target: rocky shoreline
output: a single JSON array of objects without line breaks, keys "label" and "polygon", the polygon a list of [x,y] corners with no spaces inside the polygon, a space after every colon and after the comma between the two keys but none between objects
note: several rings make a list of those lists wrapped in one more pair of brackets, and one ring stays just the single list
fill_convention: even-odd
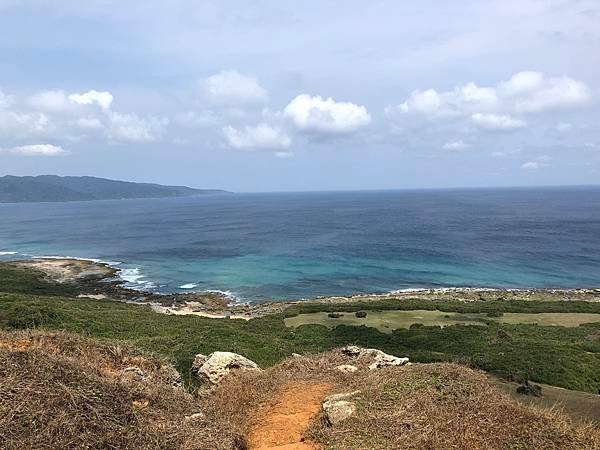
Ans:
[{"label": "rocky shoreline", "polygon": [[119,270],[106,263],[90,260],[66,258],[35,258],[37,259],[15,261],[10,264],[33,269],[43,272],[47,278],[55,282],[76,284],[80,290],[80,297],[99,299],[109,299],[149,305],[159,313],[178,315],[194,315],[217,318],[249,319],[282,312],[291,305],[305,302],[336,304],[381,301],[395,299],[450,300],[467,302],[472,301],[499,300],[522,300],[583,301],[600,302],[600,288],[592,289],[499,289],[477,288],[448,288],[414,289],[381,294],[361,294],[350,296],[328,296],[292,301],[271,301],[255,304],[232,303],[231,298],[218,292],[195,292],[166,294],[135,290],[124,286],[124,282],[119,276]]}]

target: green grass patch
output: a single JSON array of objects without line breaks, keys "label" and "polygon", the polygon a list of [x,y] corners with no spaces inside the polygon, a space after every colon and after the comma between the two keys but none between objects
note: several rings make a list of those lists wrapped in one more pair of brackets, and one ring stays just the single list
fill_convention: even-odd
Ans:
[{"label": "green grass patch", "polygon": [[29,268],[20,267],[7,263],[0,263],[0,292],[5,292],[40,295],[55,296],[74,296],[78,295],[79,291],[78,287],[72,284],[64,283],[58,283],[48,280],[43,272]]},{"label": "green grass patch", "polygon": [[295,329],[286,327],[281,314],[248,321],[229,319],[211,319],[194,316],[172,316],[155,313],[149,307],[112,301],[16,294],[0,294],[0,327],[6,329],[39,328],[72,332],[102,339],[125,341],[141,349],[169,358],[190,382],[189,369],[195,353],[209,353],[217,350],[238,352],[264,366],[269,366],[294,353],[314,353],[349,344],[378,348],[389,353],[407,357],[416,362],[458,361],[512,378],[524,378],[566,388],[595,392],[600,388],[600,357],[598,341],[600,334],[600,324],[594,323],[570,328],[551,326],[491,323],[487,326],[452,325],[443,328],[426,326],[399,329],[387,334],[365,326],[341,326],[331,329],[318,325],[304,325]]},{"label": "green grass patch", "polygon": [[364,302],[342,303],[316,303],[310,302],[292,305],[284,310],[285,317],[291,317],[302,314],[321,312],[355,312],[364,310],[371,311],[382,311],[397,310],[401,311],[416,310],[424,310],[463,313],[483,313],[498,317],[505,313],[559,313],[563,312],[580,313],[600,313],[600,303],[596,302],[576,301],[519,300],[515,299],[501,300],[472,301],[464,302],[456,300],[435,300],[423,299],[397,298]]}]

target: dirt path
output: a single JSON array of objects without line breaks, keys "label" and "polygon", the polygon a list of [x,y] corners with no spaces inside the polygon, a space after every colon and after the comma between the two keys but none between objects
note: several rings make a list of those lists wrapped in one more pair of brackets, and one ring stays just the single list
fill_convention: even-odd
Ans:
[{"label": "dirt path", "polygon": [[249,449],[254,450],[313,450],[319,448],[310,443],[301,441],[303,432],[307,429],[310,421],[319,411],[326,393],[330,390],[331,386],[327,384],[290,383],[284,387],[271,403],[265,405],[258,411],[257,418],[253,426],[248,439]]}]

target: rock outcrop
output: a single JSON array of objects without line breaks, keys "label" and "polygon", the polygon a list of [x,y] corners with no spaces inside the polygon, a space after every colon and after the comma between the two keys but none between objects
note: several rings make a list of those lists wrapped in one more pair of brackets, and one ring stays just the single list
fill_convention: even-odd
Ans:
[{"label": "rock outcrop", "polygon": [[233,371],[240,370],[260,370],[260,367],[254,362],[238,354],[230,352],[214,352],[207,356],[200,354],[196,355],[192,367],[192,372],[202,380],[207,381],[213,384],[218,384],[222,379]]},{"label": "rock outcrop", "polygon": [[356,346],[347,346],[341,349],[341,350],[344,355],[354,358],[368,358],[372,360],[372,363],[367,367],[371,370],[392,366],[401,366],[409,363],[409,358],[403,358],[388,354],[380,350],[363,348]]},{"label": "rock outcrop", "polygon": [[345,365],[340,365],[335,367],[336,370],[346,373],[353,373],[357,371],[359,369],[355,366],[353,365],[343,364]]},{"label": "rock outcrop", "polygon": [[348,400],[359,393],[359,391],[355,391],[353,392],[340,394],[336,394],[326,397],[322,407],[325,416],[325,420],[331,425],[337,424],[355,415],[357,409],[355,403]]}]

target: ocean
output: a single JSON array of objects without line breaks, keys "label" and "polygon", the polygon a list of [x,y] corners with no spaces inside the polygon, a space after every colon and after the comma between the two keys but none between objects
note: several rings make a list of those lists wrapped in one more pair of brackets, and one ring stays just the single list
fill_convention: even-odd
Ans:
[{"label": "ocean", "polygon": [[0,204],[0,260],[45,256],[69,256],[107,261],[121,269],[121,275],[130,287],[161,292],[222,291],[241,301],[283,300],[362,293],[381,293],[404,289],[452,287],[557,288],[600,287],[600,187],[576,188],[535,188],[235,194],[175,198],[58,203]]}]

